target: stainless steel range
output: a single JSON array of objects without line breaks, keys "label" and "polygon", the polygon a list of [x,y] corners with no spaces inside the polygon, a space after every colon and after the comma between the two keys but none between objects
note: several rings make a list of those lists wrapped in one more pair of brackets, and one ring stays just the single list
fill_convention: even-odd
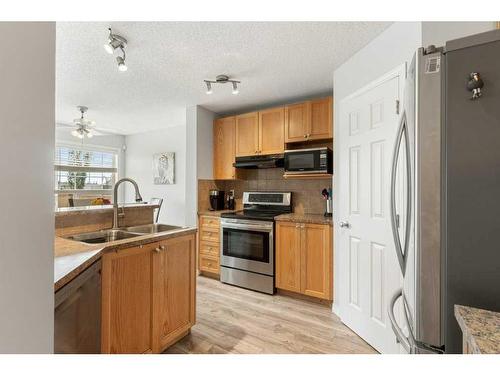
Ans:
[{"label": "stainless steel range", "polygon": [[233,213],[226,213],[221,215],[221,231],[220,278],[222,282],[270,294],[274,294],[274,279],[275,271],[274,260],[275,256],[274,245],[274,218],[281,214],[291,212],[291,192],[243,192],[243,198],[244,210]]}]

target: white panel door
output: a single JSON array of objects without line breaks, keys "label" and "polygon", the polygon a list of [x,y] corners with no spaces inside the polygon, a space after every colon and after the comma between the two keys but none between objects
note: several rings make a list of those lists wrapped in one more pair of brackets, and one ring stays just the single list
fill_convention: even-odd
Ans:
[{"label": "white panel door", "polygon": [[340,105],[340,128],[336,136],[336,146],[339,150],[336,168],[338,178],[337,195],[337,206],[335,236],[338,240],[336,251],[339,255],[338,311],[342,321],[381,353],[399,353],[400,349],[395,339],[387,313],[390,299],[394,292],[401,286],[402,278],[395,252],[390,220],[390,177],[392,156],[399,117],[396,104],[399,99],[404,70],[400,70],[373,83],[342,101]]}]

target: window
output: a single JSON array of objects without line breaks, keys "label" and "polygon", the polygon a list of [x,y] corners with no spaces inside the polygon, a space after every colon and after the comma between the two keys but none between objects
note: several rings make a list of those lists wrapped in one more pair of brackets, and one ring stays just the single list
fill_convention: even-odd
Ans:
[{"label": "window", "polygon": [[117,152],[108,150],[101,150],[76,146],[60,145],[56,147],[55,164],[55,189],[56,193],[91,193],[105,195],[110,195],[117,177]]}]

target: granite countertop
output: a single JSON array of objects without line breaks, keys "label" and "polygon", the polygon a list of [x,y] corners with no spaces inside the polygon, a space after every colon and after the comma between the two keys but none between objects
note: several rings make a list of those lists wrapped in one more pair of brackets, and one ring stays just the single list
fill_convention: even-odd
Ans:
[{"label": "granite countertop", "polygon": [[456,319],[462,331],[464,340],[466,341],[470,352],[477,354],[500,354],[500,312],[496,312],[460,305],[455,305],[454,310]]},{"label": "granite countertop", "polygon": [[151,234],[147,234],[131,238],[99,244],[89,244],[81,242],[69,240],[61,237],[56,237],[54,244],[54,290],[57,291],[77,276],[89,266],[97,260],[101,258],[102,254],[109,251],[115,251],[133,246],[137,246],[193,233],[196,233],[197,229],[193,227],[187,227],[176,230]]},{"label": "granite countertop", "polygon": [[[80,214],[94,213],[111,212],[113,211],[113,205],[93,205],[91,206],[67,207],[56,208],[55,212],[55,216],[69,215]],[[152,209],[160,207],[156,204],[144,203],[127,203],[125,204],[119,204],[120,210],[123,206],[125,209],[130,208],[147,208]]]},{"label": "granite countertop", "polygon": [[333,217],[326,217],[321,214],[305,214],[291,213],[289,214],[284,214],[280,215],[275,218],[276,221],[283,221],[299,223],[320,224],[325,224],[333,226]]},{"label": "granite countertop", "polygon": [[218,211],[212,210],[200,210],[198,213],[198,215],[212,216],[219,217],[224,213],[232,213],[238,211],[236,210],[230,210],[227,209],[223,210],[216,210]]}]

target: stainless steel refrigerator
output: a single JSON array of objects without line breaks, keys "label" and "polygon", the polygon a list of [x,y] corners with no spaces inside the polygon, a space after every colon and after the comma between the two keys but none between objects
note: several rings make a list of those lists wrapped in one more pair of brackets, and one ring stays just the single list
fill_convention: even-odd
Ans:
[{"label": "stainless steel refrigerator", "polygon": [[[462,353],[462,337],[454,315],[454,305],[458,304],[500,311],[500,29],[448,42],[441,48],[422,48],[417,51],[408,71],[400,125],[394,152],[391,180],[391,221],[397,254],[405,286],[392,297],[389,309],[390,320],[397,338],[409,353],[437,352]],[[402,306],[403,323],[399,324],[394,312],[394,305]]]}]

